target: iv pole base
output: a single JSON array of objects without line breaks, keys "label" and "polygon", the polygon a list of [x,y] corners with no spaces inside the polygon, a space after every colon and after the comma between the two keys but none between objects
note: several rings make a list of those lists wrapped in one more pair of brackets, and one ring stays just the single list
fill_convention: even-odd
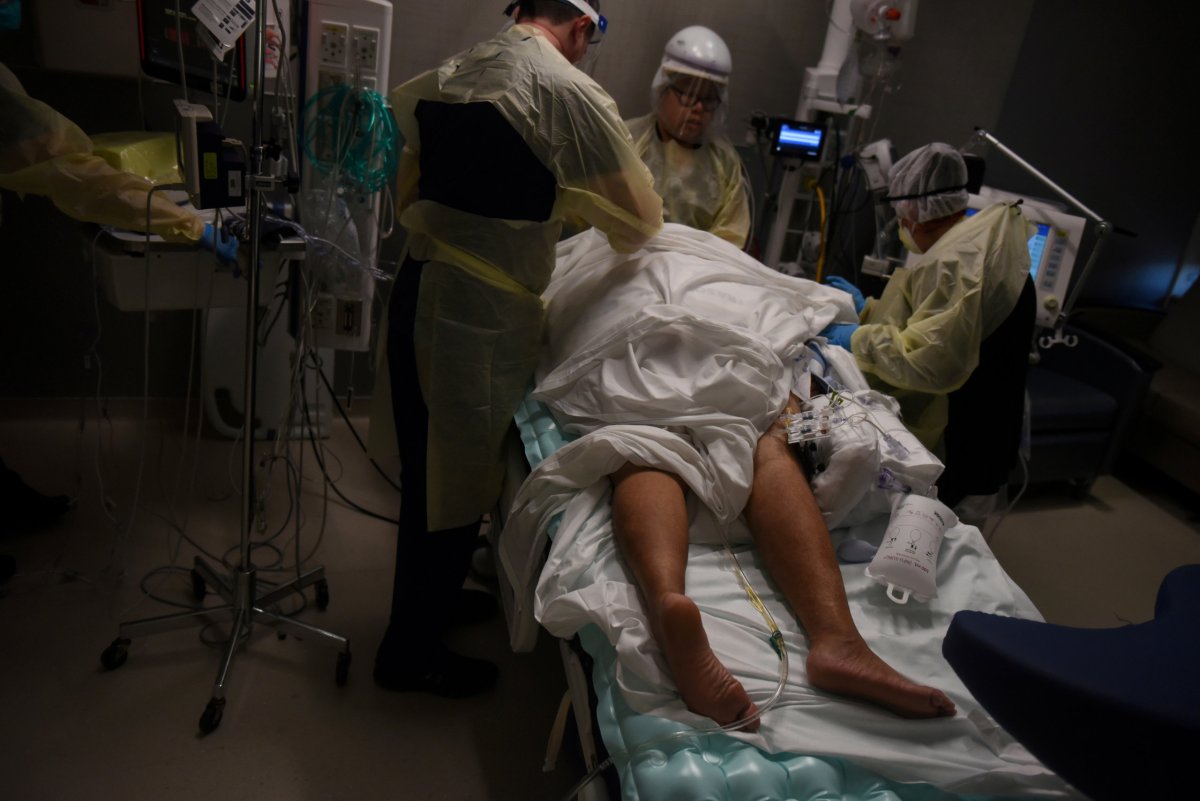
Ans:
[{"label": "iv pole base", "polygon": [[347,684],[351,654],[348,639],[313,625],[289,618],[272,608],[275,603],[291,594],[315,585],[318,609],[325,609],[330,601],[323,567],[314,568],[281,585],[257,592],[256,568],[234,570],[229,576],[221,576],[203,558],[196,556],[192,572],[193,594],[198,602],[203,600],[207,587],[212,587],[225,602],[219,605],[121,623],[118,636],[101,654],[101,663],[106,670],[114,670],[125,664],[131,642],[134,637],[201,625],[232,621],[229,637],[213,688],[212,696],[200,718],[199,727],[202,734],[209,734],[219,726],[225,704],[225,692],[236,649],[250,637],[255,622],[274,625],[281,638],[289,632],[298,639],[309,639],[337,650],[335,681],[338,687]]}]

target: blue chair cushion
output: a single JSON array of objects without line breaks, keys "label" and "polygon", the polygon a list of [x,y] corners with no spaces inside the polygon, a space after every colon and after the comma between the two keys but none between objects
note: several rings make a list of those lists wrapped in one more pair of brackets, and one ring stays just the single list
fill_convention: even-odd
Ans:
[{"label": "blue chair cushion", "polygon": [[1031,368],[1027,378],[1027,387],[1031,400],[1031,431],[1035,433],[1049,431],[1111,429],[1115,424],[1118,412],[1118,402],[1113,396],[1067,375],[1043,368]]},{"label": "blue chair cushion", "polygon": [[1200,757],[1200,565],[1188,565],[1172,571],[1161,584],[1153,621],[1111,629],[1080,629],[969,611],[956,613],[943,643],[943,655],[976,698],[994,718],[1037,757],[1095,801],[1111,799],[1196,797],[1194,760]]}]

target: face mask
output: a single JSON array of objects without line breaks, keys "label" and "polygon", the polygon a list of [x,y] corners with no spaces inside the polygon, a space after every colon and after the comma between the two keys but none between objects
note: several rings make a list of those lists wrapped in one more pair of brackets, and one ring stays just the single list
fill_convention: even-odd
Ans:
[{"label": "face mask", "polygon": [[912,237],[911,233],[907,227],[900,225],[899,230],[899,239],[903,246],[909,251],[914,254],[922,254],[924,251],[920,248]]}]

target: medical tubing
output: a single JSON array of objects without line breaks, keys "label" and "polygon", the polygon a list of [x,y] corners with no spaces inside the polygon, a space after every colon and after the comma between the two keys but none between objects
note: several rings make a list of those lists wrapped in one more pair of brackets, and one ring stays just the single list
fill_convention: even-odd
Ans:
[{"label": "medical tubing", "polygon": [[985,538],[985,542],[990,546],[991,540],[1000,526],[1022,497],[1029,486],[1029,474],[1028,463],[1023,453],[1018,452],[1018,459],[1022,468],[1023,479],[1021,488],[1013,499],[1007,506],[991,530]]},{"label": "medical tubing", "polygon": [[821,234],[815,281],[819,284],[823,278],[824,265],[827,247],[827,240],[825,234],[825,225],[827,217],[827,212],[825,199],[823,191],[819,185],[813,185],[818,199],[820,214],[820,232]]},{"label": "medical tubing", "polygon": [[[370,193],[381,190],[394,175],[398,165],[398,133],[389,103],[384,96],[372,90],[352,88],[345,84],[337,84],[320,90],[306,102],[304,112],[305,118],[312,117],[312,124],[306,127],[304,152],[316,169],[327,174],[340,168],[355,187]],[[331,159],[320,158],[310,145],[322,127],[322,122],[332,126],[335,145]]]},{"label": "medical tubing", "polygon": [[830,406],[843,403],[849,403],[858,407],[861,411],[861,418],[874,427],[889,446],[903,448],[902,444],[888,431],[882,428],[875,420],[870,410],[864,405],[849,395],[832,388],[829,393],[831,397]]},{"label": "medical tubing", "polygon": [[[323,370],[318,366],[317,372],[326,388],[340,415],[347,424],[354,438],[364,453],[369,452],[367,448],[344,409],[338,400],[335,392]],[[369,457],[369,461],[379,474],[395,489],[399,491],[400,487],[379,465],[374,459]]]},{"label": "medical tubing", "polygon": [[[311,234],[298,222],[265,212],[263,220],[288,227],[321,255],[327,253],[328,249],[335,250],[352,265],[363,269],[378,282],[388,282],[394,279],[393,275],[372,266],[364,263],[334,242],[316,235]],[[244,218],[230,212],[240,222],[245,222]]]},{"label": "medical tubing", "polygon": [[177,52],[179,58],[180,80],[180,86],[182,90],[185,102],[191,103],[187,87],[186,74],[186,68],[187,62],[184,55],[183,44],[184,39],[182,31],[182,17],[180,7],[180,0],[175,0],[174,4],[175,22],[175,28]]},{"label": "medical tubing", "polygon": [[138,465],[135,481],[134,494],[130,509],[130,514],[124,533],[118,535],[118,539],[114,546],[114,558],[119,560],[136,518],[145,461],[145,448],[148,426],[149,404],[150,321],[151,311],[149,302],[150,296],[150,226],[152,215],[152,202],[155,191],[184,188],[182,184],[162,184],[150,187],[147,193],[145,234],[144,295],[146,302],[143,325],[143,408]]},{"label": "medical tubing", "polygon": [[[109,509],[104,484],[101,455],[103,446],[102,425],[104,415],[101,400],[103,376],[103,364],[98,348],[102,335],[102,327],[99,300],[100,284],[95,253],[96,244],[103,232],[99,230],[92,241],[91,253],[93,278],[93,291],[92,296],[96,325],[96,334],[88,350],[91,357],[95,359],[97,372],[95,396],[96,403],[97,427],[96,448],[93,461],[98,483],[102,511],[115,526],[120,523]],[[83,407],[83,399],[81,395],[80,438],[81,442],[86,422],[86,413]]]},{"label": "medical tubing", "polygon": [[308,407],[307,400],[304,396],[302,378],[302,393],[301,397],[309,440],[315,457],[322,472],[326,485],[333,489],[336,495],[353,509],[361,513],[392,524],[399,525],[399,520],[371,511],[353,502],[340,491],[329,475],[317,445]]},{"label": "medical tubing", "polygon": [[764,704],[756,708],[755,712],[743,718],[724,725],[717,724],[676,732],[639,743],[631,749],[611,754],[589,772],[563,797],[563,801],[569,801],[577,796],[580,790],[611,765],[617,757],[630,759],[637,754],[670,742],[702,735],[709,735],[739,730],[756,721],[777,704],[785,687],[789,671],[789,661],[783,636],[774,618],[748,580],[723,530],[722,537],[725,551],[732,563],[740,584],[753,605],[764,619],[770,632],[768,641],[779,660],[779,673],[774,691]]}]

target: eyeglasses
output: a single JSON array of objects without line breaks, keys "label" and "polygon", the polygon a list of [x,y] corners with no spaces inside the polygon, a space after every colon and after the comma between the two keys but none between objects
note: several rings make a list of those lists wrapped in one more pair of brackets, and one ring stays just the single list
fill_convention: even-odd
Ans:
[{"label": "eyeglasses", "polygon": [[681,105],[687,107],[691,107],[702,103],[706,110],[714,110],[720,106],[722,101],[719,94],[713,93],[700,96],[693,91],[687,88],[669,84],[669,88],[676,96]]}]

